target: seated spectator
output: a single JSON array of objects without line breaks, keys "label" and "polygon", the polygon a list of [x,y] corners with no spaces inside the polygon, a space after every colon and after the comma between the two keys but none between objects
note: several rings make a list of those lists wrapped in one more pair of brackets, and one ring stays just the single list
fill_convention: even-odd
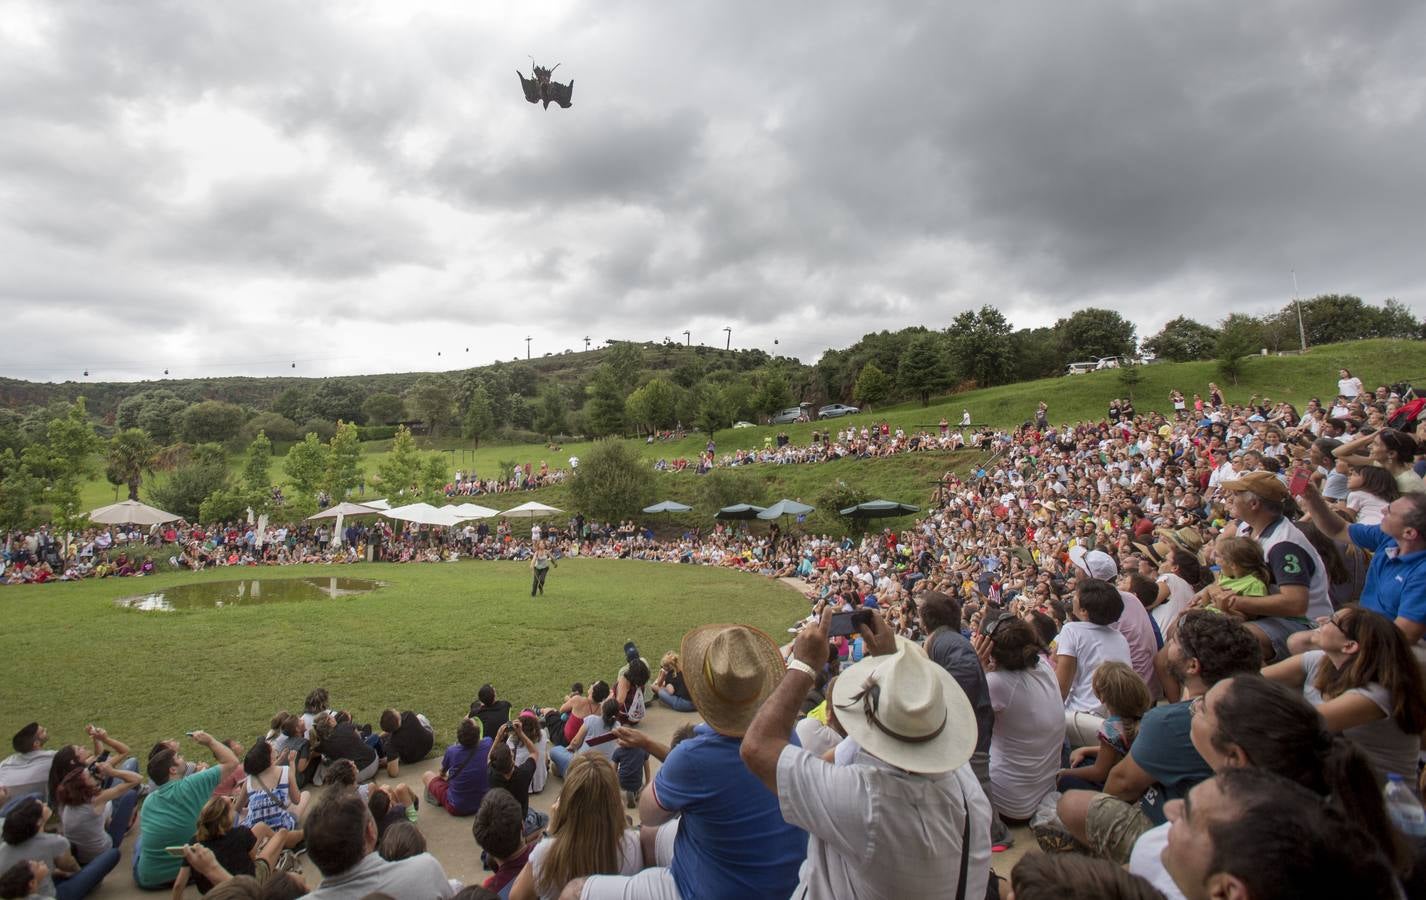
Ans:
[{"label": "seated spectator", "polygon": [[743,736],[759,706],[771,693],[783,668],[781,653],[768,635],[746,626],[710,625],[688,631],[681,644],[681,658],[687,662],[687,684],[703,722],[684,740],[675,735],[676,746],[665,747],[640,730],[622,727],[616,731],[621,745],[642,750],[664,763],[638,800],[646,861],[650,866],[631,879],[596,876],[585,884],[590,896],[623,895],[751,897],[786,897],[796,885],[798,868],[806,855],[806,835],[783,818],[776,801],[742,762],[739,754]]},{"label": "seated spectator", "polygon": [[640,658],[634,658],[621,670],[615,686],[615,697],[619,704],[620,720],[629,724],[637,725],[645,717],[648,688],[650,673],[646,662]]},{"label": "seated spectator", "polygon": [[[222,868],[230,876],[250,875],[260,882],[265,882],[276,868],[278,859],[283,851],[297,845],[298,839],[284,831],[274,832],[264,824],[251,829],[244,825],[234,824],[235,798],[213,797],[206,802],[199,815],[195,833],[191,842],[207,849]],[[214,885],[209,867],[194,867],[185,863],[179,870],[174,883],[174,898],[180,897],[190,880],[201,894],[209,894]]]},{"label": "seated spectator", "polygon": [[1401,893],[1390,863],[1368,832],[1337,809],[1323,803],[1318,795],[1284,777],[1259,768],[1229,768],[1194,788],[1184,799],[1171,802],[1168,812],[1171,824],[1161,861],[1183,895],[1189,898],[1236,897],[1245,900],[1267,900],[1318,897],[1394,900]]},{"label": "seated spectator", "polygon": [[48,730],[36,722],[31,722],[19,730],[12,738],[13,753],[0,762],[0,787],[7,788],[12,804],[30,794],[38,795],[43,799],[46,795],[48,776],[56,751],[43,749],[49,737]]},{"label": "seated spectator", "polygon": [[409,822],[414,824],[418,818],[418,804],[410,787],[404,784],[386,786],[370,785],[366,798],[369,810],[378,828],[378,844],[383,838],[387,828],[399,822]]},{"label": "seated spectator", "polygon": [[382,750],[380,755],[385,756],[387,773],[393,778],[398,776],[400,764],[411,764],[423,760],[430,754],[434,740],[433,728],[425,717],[410,710],[399,712],[394,708],[388,708],[382,712],[379,722],[381,730]]},{"label": "seated spectator", "polygon": [[508,791],[492,788],[483,800],[472,827],[473,836],[490,864],[494,866],[494,873],[483,882],[483,888],[493,892],[500,892],[517,877],[524,868],[535,845],[524,841],[524,816],[518,804]]},{"label": "seated spectator", "polygon": [[1311,635],[1315,649],[1264,668],[1264,676],[1302,691],[1304,697],[1318,709],[1329,731],[1342,733],[1357,744],[1371,760],[1382,783],[1393,772],[1410,781],[1415,777],[1421,746],[1421,735],[1426,726],[1426,695],[1421,672],[1402,633],[1385,617],[1353,605],[1339,610]]},{"label": "seated spectator", "polygon": [[27,900],[44,896],[39,893],[40,888],[50,876],[50,869],[46,863],[32,860],[21,860],[0,873],[0,897],[4,900]]},{"label": "seated spectator", "polygon": [[[137,800],[140,779],[136,771],[116,769],[106,761],[93,763],[93,772],[88,768],[76,768],[63,778],[54,792],[65,836],[71,841],[76,861],[85,866],[107,851],[120,845],[129,828]],[[113,784],[104,789],[99,779]]]},{"label": "seated spectator", "polygon": [[242,767],[246,775],[241,787],[237,808],[241,811],[240,822],[250,829],[260,822],[273,830],[294,831],[306,809],[308,797],[301,792],[289,767],[275,764],[271,745],[266,740],[259,740],[245,756]]},{"label": "seated spectator", "polygon": [[479,721],[468,717],[462,720],[457,730],[457,742],[448,747],[443,757],[439,773],[426,772],[422,777],[428,798],[442,806],[451,815],[461,816],[474,815],[488,788],[488,758],[494,739],[483,737]]},{"label": "seated spectator", "polygon": [[478,688],[477,699],[470,705],[470,717],[480,721],[483,735],[493,735],[509,722],[511,717],[511,703],[502,699],[497,699],[494,687],[487,683]]},{"label": "seated spectator", "polygon": [[601,873],[633,875],[644,865],[638,829],[626,826],[616,772],[612,763],[600,754],[586,753],[576,756],[569,764],[557,804],[554,808],[547,834],[531,852],[527,863],[515,879],[510,894],[511,900],[555,900],[570,881]]},{"label": "seated spectator", "polygon": [[[611,692],[609,685],[601,679],[590,684],[588,697],[584,693],[581,683],[575,683],[558,712],[562,718],[564,728],[560,733],[561,741],[555,741],[560,746],[568,746],[583,725],[586,717],[600,710],[603,702]],[[551,727],[551,736],[553,741],[556,732]]]},{"label": "seated spectator", "polygon": [[415,824],[405,820],[393,823],[382,835],[379,828],[378,855],[389,863],[412,858],[427,852],[427,843],[425,837]]},{"label": "seated spectator", "polygon": [[1095,671],[1092,689],[1101,700],[1107,715],[1098,736],[1098,747],[1078,747],[1070,756],[1070,767],[1059,772],[1057,787],[1060,791],[1075,789],[1101,790],[1110,772],[1118,762],[1129,754],[1142,717],[1153,706],[1147,687],[1132,669],[1120,662],[1105,662]]},{"label": "seated spectator", "polygon": [[39,879],[34,893],[47,897],[58,897],[62,900],[75,900],[89,895],[119,861],[119,851],[111,847],[83,866],[74,857],[68,840],[62,835],[45,833],[42,828],[51,815],[51,809],[36,797],[30,796],[23,799],[7,813],[0,835],[0,871],[7,871],[17,863],[26,861],[43,864],[46,874]]},{"label": "seated spectator", "polygon": [[[1152,692],[1156,687],[1154,657],[1159,648],[1152,618],[1138,597],[1124,590],[1119,590],[1123,609],[1112,626],[1123,635],[1130,649],[1130,665]],[[1076,580],[1091,579],[1104,581],[1114,585],[1119,575],[1118,565],[1112,556],[1100,550],[1087,550],[1081,545],[1070,549],[1069,557],[1075,569]]]},{"label": "seated spectator", "polygon": [[[635,643],[631,640],[626,642],[624,646],[625,664],[621,667],[616,675],[616,686],[620,679],[626,679],[630,665],[637,660],[643,664],[645,673],[650,671],[648,661],[641,656]],[[644,700],[646,704],[653,701],[654,697],[652,689],[646,681],[644,687]]]},{"label": "seated spectator", "polygon": [[1066,738],[1072,747],[1096,746],[1103,719],[1100,714],[1101,701],[1093,692],[1093,673],[1105,661],[1132,662],[1129,643],[1114,626],[1123,611],[1124,603],[1120,591],[1107,581],[1085,578],[1077,582],[1073,608],[1074,620],[1066,623],[1059,633],[1055,646],[1057,683],[1064,702]]},{"label": "seated spectator", "polygon": [[210,750],[219,764],[190,774],[189,763],[177,750],[166,744],[159,745],[148,759],[147,773],[154,788],[140,807],[140,834],[132,851],[134,880],[140,888],[151,890],[169,886],[178,874],[180,861],[165,852],[164,847],[186,844],[193,834],[199,814],[221,780],[238,766],[238,761],[230,749],[204,732],[198,731],[190,735],[194,741]]},{"label": "seated spectator", "polygon": [[[1167,647],[1169,675],[1179,683],[1184,701],[1155,707],[1144,714],[1130,752],[1111,769],[1102,793],[1074,789],[1063,794],[1058,803],[1058,816],[1069,833],[1103,857],[1125,863],[1139,835],[1164,822],[1164,803],[1182,797],[1193,785],[1211,776],[1213,768],[1189,739],[1193,716],[1193,703],[1217,683],[1241,673],[1256,673],[1262,661],[1257,641],[1238,621],[1207,610],[1185,611]],[[1051,849],[1064,849],[1051,828],[1037,827],[1036,838]]]},{"label": "seated spectator", "polygon": [[518,726],[510,728],[511,723],[506,723],[496,734],[489,758],[489,783],[491,788],[502,788],[511,794],[521,806],[522,814],[526,820],[525,834],[532,833],[544,827],[548,820],[546,816],[538,811],[529,809],[528,799],[530,791],[530,784],[537,766],[536,759],[531,756],[517,766],[514,760],[514,754],[507,740],[507,732],[512,731],[528,740]]},{"label": "seated spectator", "polygon": [[787,738],[800,705],[825,654],[831,612],[798,633],[787,671],[770,697],[761,704],[740,749],[744,762],[777,797],[785,819],[809,832],[807,857],[799,872],[799,893],[811,897],[854,897],[985,896],[990,864],[990,807],[968,762],[975,746],[975,715],[954,677],[928,659],[919,647],[896,638],[877,612],[862,630],[869,656],[840,674],[830,698],[855,754],[848,765],[834,765],[791,745]]},{"label": "seated spectator", "polygon": [[[606,696],[599,711],[587,717],[567,746],[551,748],[551,760],[555,771],[563,777],[572,759],[583,750],[590,749],[611,759],[616,746],[607,736],[614,728],[618,720],[619,704],[613,696]],[[596,683],[595,688],[599,687],[603,683]],[[591,744],[596,739],[602,739]]]},{"label": "seated spectator", "polygon": [[371,747],[358,731],[356,725],[349,718],[340,722],[330,713],[324,713],[318,716],[313,727],[313,750],[321,755],[322,760],[316,781],[319,785],[323,783],[326,770],[337,760],[350,760],[357,768],[359,782],[367,781],[374,777],[379,769],[380,761],[377,751]]},{"label": "seated spectator", "polygon": [[291,767],[296,774],[299,787],[304,787],[311,783],[317,770],[311,767],[312,760],[310,744],[307,738],[308,728],[303,717],[281,711],[271,721],[271,726],[267,737],[272,743],[278,764]]},{"label": "seated spectator", "polygon": [[1002,616],[983,626],[974,641],[985,666],[989,693],[995,718],[989,754],[989,773],[992,807],[1002,816],[1020,824],[1030,819],[1042,800],[1054,789],[1064,738],[1064,708],[1052,668],[1042,654],[1042,645],[1029,624],[1012,616]]},{"label": "seated spectator", "polygon": [[537,794],[543,792],[550,769],[550,739],[535,713],[530,710],[524,710],[516,721],[517,725],[513,730],[516,740],[511,742],[515,752],[514,762],[517,767],[530,758],[536,762],[529,789],[529,794]]},{"label": "seated spectator", "polygon": [[309,812],[305,830],[308,855],[323,877],[322,883],[307,896],[313,900],[356,900],[378,892],[396,897],[449,898],[454,892],[439,862],[427,853],[393,862],[383,860],[377,853],[377,829],[365,803],[353,793],[332,791],[318,799]]}]

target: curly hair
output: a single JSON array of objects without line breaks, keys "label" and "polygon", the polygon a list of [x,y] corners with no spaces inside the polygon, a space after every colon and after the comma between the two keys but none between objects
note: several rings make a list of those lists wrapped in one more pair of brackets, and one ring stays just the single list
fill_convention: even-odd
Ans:
[{"label": "curly hair", "polygon": [[1198,661],[1200,678],[1207,687],[1236,674],[1257,672],[1262,665],[1261,649],[1257,641],[1241,622],[1226,616],[1206,609],[1188,609],[1178,620],[1177,630],[1173,640],[1177,642],[1184,657]]}]

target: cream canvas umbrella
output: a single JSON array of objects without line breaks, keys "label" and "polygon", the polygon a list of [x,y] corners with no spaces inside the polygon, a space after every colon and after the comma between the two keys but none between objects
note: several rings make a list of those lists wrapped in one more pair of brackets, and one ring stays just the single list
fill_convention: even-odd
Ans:
[{"label": "cream canvas umbrella", "polygon": [[314,520],[349,516],[382,514],[383,510],[361,504],[349,502],[342,502],[308,517],[308,520]]},{"label": "cream canvas umbrella", "polygon": [[181,517],[134,500],[126,500],[121,502],[99,508],[90,512],[89,517],[91,521],[102,524],[117,524],[152,525],[179,520]]},{"label": "cream canvas umbrella", "polygon": [[537,518],[551,515],[560,514],[561,510],[535,501],[531,501],[498,514],[514,518]]},{"label": "cream canvas umbrella", "polygon": [[381,514],[386,517],[416,524],[443,526],[449,527],[455,525],[457,520],[452,513],[445,509],[440,509],[423,502],[420,502],[383,511]]},{"label": "cream canvas umbrella", "polygon": [[499,511],[473,503],[468,502],[442,508],[457,515],[461,521],[476,519],[484,519],[499,515]]}]

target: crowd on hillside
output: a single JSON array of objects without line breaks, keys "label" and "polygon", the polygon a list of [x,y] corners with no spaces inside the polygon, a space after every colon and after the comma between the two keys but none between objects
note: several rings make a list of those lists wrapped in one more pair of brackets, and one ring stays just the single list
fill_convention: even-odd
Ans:
[{"label": "crowd on hillside", "polygon": [[[0,849],[0,896],[82,896],[115,865],[140,790],[134,879],[146,888],[193,881],[216,896],[296,897],[309,888],[290,872],[299,844],[323,876],[309,897],[432,896],[590,897],[985,896],[997,888],[991,860],[1014,826],[1029,825],[1042,851],[1019,862],[998,889],[1023,897],[1398,897],[1426,892],[1426,827],[1419,804],[1426,661],[1426,416],[1408,422],[1390,396],[1341,396],[1323,417],[1269,403],[1229,404],[1211,385],[1201,410],[1171,397],[1173,415],[1118,410],[1101,421],[1054,426],[1043,403],[1025,427],[994,436],[994,454],[966,481],[947,481],[938,504],[910,527],[842,540],[731,528],[660,542],[628,521],[612,528],[574,520],[569,527],[420,532],[411,552],[528,557],[540,591],[542,560],[585,554],[722,565],[803,580],[810,610],[785,644],[744,625],[702,625],[653,663],[629,643],[620,671],[546,706],[521,697],[522,709],[482,686],[419,798],[381,779],[431,752],[435,731],[415,710],[385,709],[369,729],[315,690],[298,713],[279,712],[250,748],[195,733],[215,762],[201,771],[166,737],[148,750],[141,775],[128,747],[99,728],[55,752],[41,724],[22,727],[0,777],[9,794]],[[474,815],[473,834],[494,873],[481,887],[456,887],[425,849],[418,820],[425,815]],[[638,726],[656,702],[702,719],[666,747]],[[560,800],[548,822],[528,808],[529,793],[557,789]],[[320,534],[298,532],[298,547],[321,546]],[[648,756],[663,762],[650,780]]]}]

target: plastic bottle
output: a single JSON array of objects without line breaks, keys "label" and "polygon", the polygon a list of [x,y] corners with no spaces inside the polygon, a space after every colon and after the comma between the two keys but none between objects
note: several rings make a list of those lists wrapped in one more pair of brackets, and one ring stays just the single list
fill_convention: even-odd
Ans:
[{"label": "plastic bottle", "polygon": [[1387,812],[1393,823],[1406,837],[1416,839],[1426,837],[1426,811],[1415,794],[1399,774],[1390,773],[1383,793]]}]

